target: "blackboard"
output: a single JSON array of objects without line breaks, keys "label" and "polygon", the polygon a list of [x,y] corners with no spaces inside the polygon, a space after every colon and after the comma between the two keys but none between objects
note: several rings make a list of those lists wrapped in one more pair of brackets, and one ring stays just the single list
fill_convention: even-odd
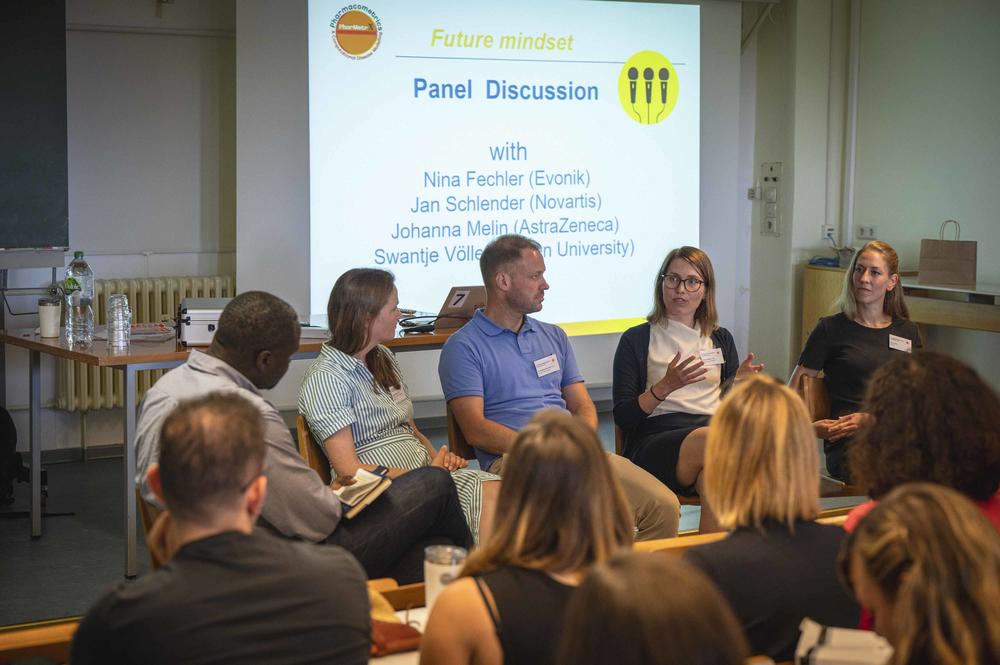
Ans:
[{"label": "blackboard", "polygon": [[5,0],[0,8],[0,160],[0,249],[66,247],[69,243],[68,200],[65,0]]}]

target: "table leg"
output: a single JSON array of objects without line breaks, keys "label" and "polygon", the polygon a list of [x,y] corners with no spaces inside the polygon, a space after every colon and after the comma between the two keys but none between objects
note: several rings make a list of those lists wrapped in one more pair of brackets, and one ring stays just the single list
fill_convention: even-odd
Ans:
[{"label": "table leg", "polygon": [[123,368],[124,418],[124,455],[123,459],[124,479],[125,533],[126,538],[125,549],[125,577],[134,579],[137,569],[136,562],[137,546],[135,479],[136,469],[136,450],[135,446],[136,422],[136,369],[126,364]]},{"label": "table leg", "polygon": [[31,516],[31,538],[38,538],[42,536],[41,523],[41,450],[42,445],[40,433],[41,409],[40,374],[40,351],[30,350],[29,383],[29,431],[29,446],[31,463],[30,476],[31,498],[30,512]]}]

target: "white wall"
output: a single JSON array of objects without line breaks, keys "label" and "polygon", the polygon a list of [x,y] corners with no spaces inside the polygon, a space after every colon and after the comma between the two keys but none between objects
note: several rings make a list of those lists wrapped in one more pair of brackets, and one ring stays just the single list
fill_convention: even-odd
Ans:
[{"label": "white wall", "polygon": [[[863,2],[861,41],[861,85],[859,93],[858,159],[855,224],[878,225],[878,236],[898,249],[904,269],[917,269],[920,238],[936,238],[941,221],[954,218],[962,224],[962,239],[978,240],[978,278],[981,283],[1000,284],[1000,137],[997,120],[1000,115],[1000,4],[994,0],[956,0],[946,3],[926,1],[884,0]],[[927,345],[969,362],[991,383],[1000,389],[1000,372],[995,361],[1000,355],[1000,334],[931,327]]]},{"label": "white wall", "polygon": [[[996,74],[1000,61],[1000,41],[996,40],[1000,4],[990,0],[965,0],[943,4],[934,0],[862,0],[856,187],[854,224],[878,225],[878,236],[898,248],[904,270],[917,268],[920,238],[935,237],[940,221],[954,217],[963,223],[963,238],[979,240],[979,282],[1000,283],[1000,266],[990,258],[1000,252],[1000,186],[1000,136],[996,131],[996,110],[1000,105]],[[755,166],[774,160],[785,163],[781,237],[760,235],[761,204],[754,204],[752,246],[750,344],[776,376],[787,377],[800,349],[801,267],[812,254],[832,254],[820,239],[823,221],[835,222],[842,207],[842,169],[849,3],[845,0],[787,0],[774,8],[755,38],[757,66]],[[978,368],[987,380],[1000,387],[1000,373],[991,361],[1000,351],[1000,335],[932,327],[928,340],[930,348],[954,354]],[[848,238],[858,247],[864,242]]]},{"label": "white wall", "polygon": [[[239,291],[257,288],[268,290],[288,300],[303,315],[308,312],[309,266],[308,111],[307,106],[306,1],[242,0],[237,4],[237,150],[239,169],[237,179],[237,279]],[[702,186],[701,209],[703,243],[718,267],[720,317],[733,328],[741,348],[745,348],[746,306],[738,307],[738,294],[744,294],[749,284],[745,222],[739,223],[738,151],[740,84],[740,8],[737,3],[708,0],[702,2]],[[418,416],[443,414],[437,371],[437,351],[401,354],[401,367],[414,397]],[[595,398],[608,397],[611,378],[611,362],[617,342],[616,334],[573,338],[575,352]],[[281,407],[293,407],[304,367],[299,362],[270,396]],[[647,288],[646,283],[628,288]]]},{"label": "white wall", "polygon": [[[181,2],[161,7],[129,0],[76,0],[67,3],[67,90],[70,247],[84,250],[97,278],[155,275],[233,274],[235,270],[235,21],[233,0]],[[20,448],[26,448],[28,427],[27,352],[8,347],[6,368],[7,404],[22,435]],[[76,447],[80,442],[79,414],[45,409],[41,433],[45,448]],[[108,410],[88,414],[87,440],[93,444],[122,442],[120,410]],[[9,277],[11,287],[35,287],[49,284],[50,270],[14,270]],[[53,399],[55,378],[52,360],[43,360],[43,400]],[[12,297],[14,311],[34,310],[36,297]],[[7,318],[8,328],[38,325],[35,316]]]}]

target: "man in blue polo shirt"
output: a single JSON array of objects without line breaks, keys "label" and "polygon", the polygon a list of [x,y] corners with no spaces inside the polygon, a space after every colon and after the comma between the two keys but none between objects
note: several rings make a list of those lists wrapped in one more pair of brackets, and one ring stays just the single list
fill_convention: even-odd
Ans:
[{"label": "man in blue polo shirt", "polygon": [[[512,444],[517,432],[538,410],[548,407],[564,408],[597,430],[597,415],[565,332],[555,325],[543,323],[526,315],[540,310],[548,285],[544,278],[545,264],[538,243],[519,235],[507,235],[496,238],[484,250],[479,262],[487,292],[486,310],[477,310],[473,319],[450,337],[442,350],[438,370],[445,397],[466,437],[475,448],[481,468],[502,475],[503,457]],[[656,478],[619,455],[608,456],[635,516],[638,540],[672,537],[677,533],[680,506],[676,496]]]}]

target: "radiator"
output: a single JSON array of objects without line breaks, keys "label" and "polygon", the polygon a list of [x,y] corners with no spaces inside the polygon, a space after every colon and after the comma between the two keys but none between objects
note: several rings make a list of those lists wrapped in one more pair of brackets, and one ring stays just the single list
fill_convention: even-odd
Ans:
[{"label": "radiator", "polygon": [[[105,325],[107,300],[110,295],[120,293],[126,294],[132,309],[134,323],[157,322],[174,319],[181,300],[188,297],[230,297],[234,295],[234,278],[230,276],[208,276],[204,277],[162,277],[135,279],[111,279],[95,280],[95,295],[94,312],[97,325]],[[90,366],[76,361],[58,359],[56,405],[59,410],[76,411],[122,407],[124,403],[122,388],[123,378],[120,370]],[[136,380],[137,398],[141,400],[150,386],[163,374],[165,370],[138,371]],[[93,344],[104,344],[102,340]]]}]

